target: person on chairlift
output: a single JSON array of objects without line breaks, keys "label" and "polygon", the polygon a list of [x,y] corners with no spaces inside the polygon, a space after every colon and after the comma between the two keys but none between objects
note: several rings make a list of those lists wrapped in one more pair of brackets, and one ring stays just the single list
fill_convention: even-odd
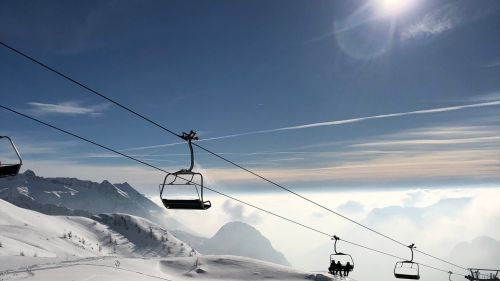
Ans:
[{"label": "person on chairlift", "polygon": [[344,268],[344,276],[348,276],[350,271],[352,271],[353,267],[350,263],[349,260],[346,264],[346,266]]},{"label": "person on chairlift", "polygon": [[341,263],[339,262],[341,261],[337,261],[336,266],[336,272],[337,272],[339,276],[343,276],[342,271],[343,267]]},{"label": "person on chairlift", "polygon": [[334,274],[335,264],[335,260],[332,260],[330,265],[328,269],[330,273]]}]

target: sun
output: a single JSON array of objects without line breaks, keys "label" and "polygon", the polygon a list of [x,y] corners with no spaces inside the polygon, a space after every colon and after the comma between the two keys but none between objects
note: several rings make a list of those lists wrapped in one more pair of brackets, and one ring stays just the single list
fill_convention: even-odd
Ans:
[{"label": "sun", "polygon": [[377,8],[379,13],[383,16],[396,16],[401,14],[405,12],[410,9],[413,5],[415,1],[416,0],[375,0],[375,4]]}]

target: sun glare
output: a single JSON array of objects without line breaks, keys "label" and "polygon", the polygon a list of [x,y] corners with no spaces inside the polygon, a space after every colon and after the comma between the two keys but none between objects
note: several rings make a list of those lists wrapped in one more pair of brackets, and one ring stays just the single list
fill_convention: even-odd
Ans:
[{"label": "sun glare", "polygon": [[375,0],[380,14],[384,16],[396,16],[402,13],[403,13],[412,7],[415,1],[413,0]]}]

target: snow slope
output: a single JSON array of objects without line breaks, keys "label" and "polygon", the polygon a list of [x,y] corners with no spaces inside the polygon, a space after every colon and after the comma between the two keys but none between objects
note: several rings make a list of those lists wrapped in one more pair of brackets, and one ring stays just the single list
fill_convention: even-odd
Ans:
[{"label": "snow slope", "polygon": [[141,256],[188,256],[192,249],[165,230],[153,223],[143,218],[122,214],[102,215],[96,216],[92,219],[79,217],[50,216],[17,207],[1,199],[0,202],[0,256],[27,256],[68,258],[69,257],[89,257],[107,255],[114,255],[132,257]]},{"label": "snow slope", "polygon": [[173,236],[166,230],[143,218],[122,214],[104,214],[91,218],[55,216],[50,216],[17,207],[0,199],[0,280],[51,280],[55,281],[78,280],[119,280],[123,281],[136,280],[308,280],[334,280],[325,273],[312,274],[288,267],[247,258],[232,256],[204,256],[195,252],[187,245]]},{"label": "snow slope", "polygon": [[136,281],[141,280],[173,280],[177,281],[198,280],[243,280],[247,281],[270,280],[311,280],[318,281],[341,280],[349,281],[353,279],[328,276],[324,274],[313,274],[300,271],[287,267],[240,257],[228,256],[215,256],[195,257],[152,258],[119,258],[111,257],[89,258],[70,261],[35,263],[36,258],[26,258],[31,261],[31,265],[19,265],[7,270],[1,265],[0,280],[42,280],[61,281],[71,280],[75,281],[104,280]]}]

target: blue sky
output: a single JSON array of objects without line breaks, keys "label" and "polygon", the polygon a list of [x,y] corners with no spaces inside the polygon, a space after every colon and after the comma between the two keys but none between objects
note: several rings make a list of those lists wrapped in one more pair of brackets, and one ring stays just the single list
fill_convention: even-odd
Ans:
[{"label": "blue sky", "polygon": [[[498,35],[500,5],[499,1],[414,1],[407,9],[390,13],[383,3],[388,1],[150,1],[1,1],[0,6],[0,38],[177,132],[198,130],[202,139],[266,130],[271,131],[202,142],[204,146],[280,182],[296,187],[332,190],[357,187],[376,189],[391,187],[446,187],[454,185],[490,185],[500,183],[500,39]],[[145,147],[179,142],[175,138],[31,63],[4,48],[0,48],[1,103],[117,149],[123,149],[136,156],[171,170],[176,170],[188,165],[187,147],[178,145],[149,148]],[[153,192],[162,175],[1,110],[1,133],[13,136],[25,158],[25,167],[47,176],[69,176],[97,180],[129,181],[146,193]],[[251,188],[274,189],[216,159],[197,151],[197,163],[213,184],[226,188]],[[371,117],[378,117],[345,122],[317,123]]]}]

